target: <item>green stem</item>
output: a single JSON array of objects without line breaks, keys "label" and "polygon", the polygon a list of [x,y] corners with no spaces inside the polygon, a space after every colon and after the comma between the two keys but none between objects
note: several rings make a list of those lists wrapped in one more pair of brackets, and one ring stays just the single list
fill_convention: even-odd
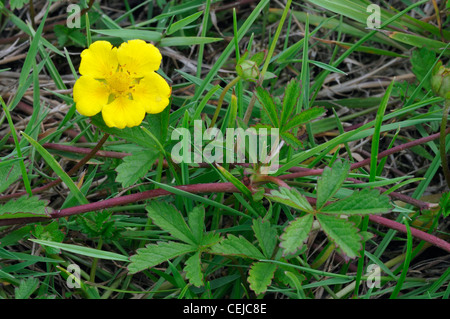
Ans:
[{"label": "green stem", "polygon": [[447,183],[447,185],[450,189],[450,170],[448,164],[446,150],[446,129],[448,117],[448,115],[450,108],[450,99],[446,99],[441,123],[440,134],[440,150],[441,162],[443,170],[444,175]]},{"label": "green stem", "polygon": [[240,79],[240,78],[238,75],[237,77],[227,84],[223,90],[219,98],[217,106],[211,122],[209,126],[210,127],[214,127],[221,109],[223,102],[224,99],[226,94],[232,86],[233,87]]},{"label": "green stem", "polygon": [[[90,274],[90,279],[89,281],[93,283],[95,282],[96,272],[97,267],[98,263],[98,258],[94,258],[92,265],[91,271]],[[97,246],[97,250],[101,250],[102,244],[103,244],[103,240],[101,236],[100,238]]]}]

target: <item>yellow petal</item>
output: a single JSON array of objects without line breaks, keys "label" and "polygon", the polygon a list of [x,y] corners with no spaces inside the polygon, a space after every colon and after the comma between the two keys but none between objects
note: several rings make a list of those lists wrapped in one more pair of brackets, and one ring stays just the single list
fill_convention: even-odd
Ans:
[{"label": "yellow petal", "polygon": [[131,40],[121,44],[117,51],[118,60],[120,65],[133,76],[137,77],[141,77],[150,72],[158,70],[161,64],[162,56],[159,50],[153,45],[142,40]]},{"label": "yellow petal", "polygon": [[87,116],[92,116],[100,112],[104,106],[107,104],[109,96],[109,91],[106,85],[103,83],[94,79],[93,77],[87,76],[81,76],[76,82],[73,89],[73,99],[76,104],[76,108],[80,114]]},{"label": "yellow petal", "polygon": [[96,41],[90,45],[88,49],[83,50],[81,54],[81,61],[79,69],[80,74],[84,75],[88,75],[94,78],[100,79],[104,79],[108,77],[116,71],[118,67],[117,52],[117,48],[113,48],[110,42],[104,41]]},{"label": "yellow petal", "polygon": [[137,104],[133,101],[124,96],[118,96],[114,101],[107,105],[102,109],[102,115],[105,122],[107,126],[112,127],[116,127],[120,129],[127,127],[133,127],[141,124],[145,116],[145,110],[141,106]]},{"label": "yellow petal", "polygon": [[135,90],[133,94],[133,99],[140,105],[144,108],[147,113],[158,113],[162,112],[169,103],[169,98],[171,94],[171,89],[167,82],[158,74],[154,72],[148,74],[136,85]]}]

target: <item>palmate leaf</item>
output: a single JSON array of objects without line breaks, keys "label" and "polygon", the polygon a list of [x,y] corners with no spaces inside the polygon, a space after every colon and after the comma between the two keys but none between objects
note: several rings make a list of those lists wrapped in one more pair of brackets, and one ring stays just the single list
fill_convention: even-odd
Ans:
[{"label": "palmate leaf", "polygon": [[146,149],[141,151],[125,157],[123,158],[123,162],[116,167],[117,174],[116,181],[121,183],[124,188],[128,187],[134,184],[141,178],[145,176],[155,162],[159,155],[159,152],[155,149]]},{"label": "palmate leaf", "polygon": [[280,239],[281,243],[280,245],[283,249],[283,255],[287,255],[295,253],[303,244],[303,243],[307,238],[312,227],[314,218],[313,214],[307,214],[307,215],[297,218],[288,225],[285,230]]},{"label": "palmate leaf", "polygon": [[249,273],[248,281],[250,285],[250,287],[257,295],[265,292],[272,281],[275,272],[277,267],[275,264],[263,262],[254,262],[250,268]]},{"label": "palmate leaf", "polygon": [[317,199],[316,206],[318,211],[324,206],[339,189],[347,177],[350,169],[350,164],[347,162],[343,162],[339,160],[333,164],[332,168],[326,167],[323,172],[321,178],[318,179],[317,188]]},{"label": "palmate leaf", "polygon": [[128,269],[131,274],[137,273],[138,272],[155,266],[173,258],[195,251],[198,247],[187,244],[170,241],[168,242],[161,242],[157,244],[152,244],[148,245],[144,248],[138,249],[136,254],[130,257],[131,262],[128,266]]},{"label": "palmate leaf", "polygon": [[385,195],[381,195],[377,190],[372,189],[362,189],[361,191],[355,192],[350,196],[332,203],[322,208],[321,212],[328,214],[344,214],[348,215],[357,214],[363,215],[364,214],[373,214],[386,213],[390,211],[393,207],[390,203],[389,197]]},{"label": "palmate leaf", "polygon": [[359,230],[353,224],[344,219],[340,218],[336,216],[332,216],[323,214],[317,214],[316,217],[322,229],[327,235],[336,245],[336,246],[342,250],[342,252],[350,258],[354,258],[359,256],[359,251],[362,247],[362,236],[358,232]]}]

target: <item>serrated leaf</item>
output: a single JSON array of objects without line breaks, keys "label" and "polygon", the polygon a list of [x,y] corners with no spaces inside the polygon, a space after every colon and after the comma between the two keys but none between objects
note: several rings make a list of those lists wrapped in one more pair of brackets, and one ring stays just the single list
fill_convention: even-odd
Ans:
[{"label": "serrated leaf", "polygon": [[348,215],[355,214],[375,214],[386,213],[390,211],[393,207],[390,203],[390,199],[388,196],[379,194],[379,191],[372,189],[364,189],[356,193],[356,191],[350,196],[332,203],[322,208],[321,212],[328,214],[344,214]]},{"label": "serrated leaf", "polygon": [[200,287],[204,285],[203,280],[203,275],[201,265],[201,255],[200,251],[198,251],[195,253],[186,260],[184,270],[186,273],[186,277],[192,285],[197,286],[195,287]]},{"label": "serrated leaf", "polygon": [[281,241],[280,245],[283,249],[283,255],[293,254],[302,246],[304,241],[306,240],[313,225],[314,217],[311,213],[304,216],[297,218],[288,225],[285,229],[284,233],[281,235],[280,240]]},{"label": "serrated leaf", "polygon": [[128,269],[131,274],[153,267],[173,258],[195,251],[197,248],[191,245],[175,242],[170,241],[168,242],[163,242],[156,244],[152,244],[148,245],[144,248],[138,249],[136,254],[130,257],[131,262],[128,266]]},{"label": "serrated leaf", "polygon": [[148,215],[156,225],[158,225],[161,229],[169,232],[173,237],[192,245],[198,244],[194,236],[189,228],[180,212],[172,205],[165,202],[155,201],[151,201],[149,205],[146,208]]},{"label": "serrated leaf", "polygon": [[291,130],[293,128],[308,123],[322,115],[325,111],[324,108],[320,107],[313,107],[311,108],[306,110],[296,115],[289,121],[282,126],[282,130],[285,131]]},{"label": "serrated leaf", "polygon": [[281,120],[282,128],[287,123],[293,111],[296,106],[301,93],[299,82],[295,79],[291,79],[286,86],[284,94],[282,109],[281,114]]},{"label": "serrated leaf", "polygon": [[358,232],[359,230],[350,222],[344,219],[340,218],[336,216],[332,216],[323,214],[317,214],[316,217],[319,222],[322,229],[327,235],[342,251],[346,255],[350,258],[354,258],[359,256],[359,251],[362,246],[362,236]]},{"label": "serrated leaf", "polygon": [[254,262],[250,268],[249,273],[248,281],[250,285],[250,287],[257,295],[265,292],[272,281],[275,272],[277,267],[275,264],[263,262]]},{"label": "serrated leaf", "polygon": [[277,112],[277,108],[269,92],[265,89],[259,86],[256,89],[258,99],[260,102],[263,108],[269,117],[271,123],[275,128],[279,127],[279,122]]},{"label": "serrated leaf", "polygon": [[[47,225],[36,224],[32,232],[33,236],[41,240],[48,240],[56,242],[62,242],[65,236],[65,235],[59,228],[59,224],[56,220]],[[60,249],[55,248],[46,246],[43,247],[47,254],[60,254]]]},{"label": "serrated leaf", "polygon": [[199,245],[201,248],[202,249],[207,248],[214,245],[218,243],[222,240],[222,236],[221,238],[220,234],[213,232],[209,232],[204,234],[202,239]]},{"label": "serrated leaf", "polygon": [[262,251],[267,258],[271,258],[272,255],[277,242],[277,232],[275,228],[271,224],[269,221],[265,221],[261,218],[253,219],[253,229],[259,245]]},{"label": "serrated leaf", "polygon": [[248,240],[241,236],[239,237],[229,234],[226,239],[223,240],[219,243],[211,247],[210,252],[214,254],[229,255],[239,256],[251,258],[256,259],[263,259],[264,255],[251,243]]},{"label": "serrated leaf", "polygon": [[299,192],[296,189],[292,188],[289,189],[285,187],[281,187],[279,191],[277,190],[272,190],[270,194],[266,194],[265,196],[273,201],[281,203],[292,207],[298,210],[306,212],[312,212],[314,211],[312,207],[306,198]]},{"label": "serrated leaf", "polygon": [[116,181],[122,184],[122,187],[126,188],[136,183],[139,179],[143,177],[147,174],[158,157],[160,153],[154,149],[147,149],[122,158],[123,162],[116,167],[117,174]]},{"label": "serrated leaf", "polygon": [[11,200],[4,204],[0,206],[0,219],[20,218],[33,217],[50,217],[52,210],[51,208],[46,206],[47,201],[41,200],[36,196],[29,197],[26,195],[17,199]]},{"label": "serrated leaf", "polygon": [[286,131],[282,131],[280,134],[282,139],[291,147],[292,147],[295,149],[301,148],[303,145],[303,143],[292,134],[291,133]]},{"label": "serrated leaf", "polygon": [[339,160],[334,162],[332,168],[326,167],[323,172],[321,178],[318,179],[317,186],[317,199],[316,206],[318,210],[324,206],[340,188],[347,177],[350,169],[350,164],[347,162],[343,162]]},{"label": "serrated leaf", "polygon": [[204,227],[205,210],[203,206],[196,206],[198,207],[194,207],[192,211],[188,214],[188,221],[189,227],[193,236],[194,236],[196,243],[200,243],[202,241],[204,233]]}]

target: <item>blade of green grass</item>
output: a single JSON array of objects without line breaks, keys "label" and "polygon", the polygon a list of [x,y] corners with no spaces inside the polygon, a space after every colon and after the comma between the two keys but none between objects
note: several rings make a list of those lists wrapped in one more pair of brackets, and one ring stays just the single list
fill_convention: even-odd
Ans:
[{"label": "blade of green grass", "polygon": [[102,259],[121,261],[128,262],[129,260],[128,256],[120,255],[122,254],[113,253],[108,251],[104,251],[92,248],[75,245],[49,241],[47,240],[29,239],[30,241],[35,242],[41,245],[57,248],[63,250],[77,254],[90,257]]},{"label": "blade of green grass", "polygon": [[20,159],[19,165],[20,165],[22,176],[27,193],[31,196],[32,192],[30,183],[24,161],[23,159],[21,150],[17,136],[13,121],[12,120],[8,106],[6,106],[4,102],[2,97],[0,95],[0,101],[2,105],[4,111],[11,131],[14,141],[16,149],[17,155]]},{"label": "blade of green grass", "polygon": [[58,176],[66,185],[77,199],[80,204],[87,204],[88,201],[65,171],[63,170],[59,164],[49,152],[45,148],[26,133],[22,132],[22,136],[27,139],[30,144],[36,149],[47,163]]}]

